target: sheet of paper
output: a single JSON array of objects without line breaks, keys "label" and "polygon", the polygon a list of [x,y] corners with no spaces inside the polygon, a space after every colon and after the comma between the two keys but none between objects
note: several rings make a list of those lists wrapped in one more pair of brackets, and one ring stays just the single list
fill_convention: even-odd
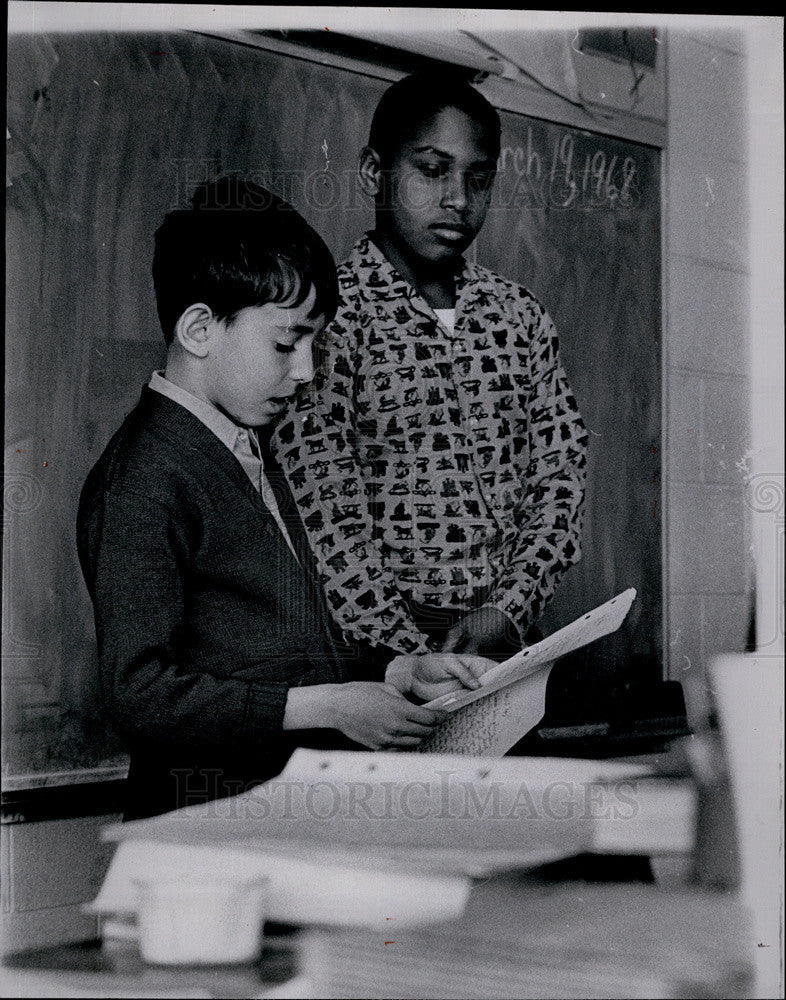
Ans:
[{"label": "sheet of paper", "polygon": [[502,756],[542,719],[545,709],[546,686],[552,663],[502,689],[491,693],[481,701],[476,700],[452,713],[448,719],[430,739],[419,747],[419,753],[446,753],[493,757]]},{"label": "sheet of paper", "polygon": [[[508,758],[491,761],[467,760],[465,754],[458,758],[446,751],[442,758],[433,757],[425,761],[414,751],[375,751],[317,750],[309,748],[297,748],[279,777],[268,783],[268,788],[285,781],[302,783],[307,787],[324,784],[325,780],[353,783],[370,781],[380,786],[393,782],[399,784],[424,781],[439,786],[446,769],[459,781],[471,781],[480,777],[515,787],[525,778],[539,785],[567,777],[579,781],[604,781],[653,773],[651,768],[638,763],[556,757]],[[223,806],[220,802],[193,807],[153,819],[120,824],[110,828],[118,834],[114,839],[121,839],[136,827],[161,826],[166,820],[201,814],[220,815]],[[253,796],[266,786],[260,786],[247,795]]]},{"label": "sheet of paper", "polygon": [[489,670],[480,679],[481,688],[474,690],[464,690],[443,695],[426,704],[427,708],[439,708],[454,712],[540,670],[562,656],[617,630],[626,616],[636,596],[636,589],[629,588],[538,643],[518,653],[503,663]]},{"label": "sheet of paper", "polygon": [[[265,821],[256,819],[257,837],[244,843],[226,844],[217,829],[213,834],[213,843],[158,843],[149,839],[126,840],[119,845],[97,898],[84,909],[92,913],[135,913],[139,902],[136,880],[174,880],[203,884],[248,881],[264,877],[269,880],[266,914],[269,920],[292,924],[334,924],[385,929],[391,920],[402,927],[454,918],[461,913],[469,892],[469,878],[462,872],[463,858],[457,851],[452,872],[445,864],[441,872],[415,864],[410,872],[402,865],[390,866],[382,856],[374,863],[356,864],[357,849],[344,848],[329,852],[324,846],[282,839],[278,846],[263,840]],[[526,853],[521,848],[518,860],[522,862]]]}]

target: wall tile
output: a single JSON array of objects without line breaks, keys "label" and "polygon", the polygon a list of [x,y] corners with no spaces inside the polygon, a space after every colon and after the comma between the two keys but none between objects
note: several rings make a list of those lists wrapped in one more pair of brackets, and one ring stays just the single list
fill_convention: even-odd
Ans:
[{"label": "wall tile", "polygon": [[702,629],[702,598],[698,595],[669,593],[665,598],[668,603],[668,636],[666,656],[668,675],[673,680],[682,681],[688,673],[701,669]]},{"label": "wall tile", "polygon": [[711,156],[677,151],[679,147],[667,154],[667,183],[666,220],[670,249],[744,271],[748,266],[748,235],[749,213],[747,180],[742,166]]},{"label": "wall tile", "polygon": [[699,481],[701,477],[701,463],[702,455],[701,442],[702,376],[691,372],[686,373],[672,370],[668,374],[668,403],[666,409],[667,431],[666,437],[667,447],[666,460],[669,480]]},{"label": "wall tile", "polygon": [[669,139],[672,146],[742,163],[747,157],[747,87],[745,58],[722,49],[697,42],[692,33],[677,33],[670,38],[668,98],[669,122]]},{"label": "wall tile", "polygon": [[4,952],[48,947],[95,939],[97,935],[97,921],[95,917],[84,914],[78,904],[64,907],[24,912],[3,913],[0,922],[0,935]]},{"label": "wall tile", "polygon": [[668,541],[667,548],[670,572],[670,590],[674,593],[708,594],[729,593],[745,593],[747,586],[747,524],[742,487],[672,482],[668,484],[667,503]]},{"label": "wall tile", "polygon": [[751,595],[747,593],[739,595],[707,595],[702,598],[703,610],[703,660],[706,665],[712,657],[722,653],[740,653],[744,652],[751,609]]},{"label": "wall tile", "polygon": [[750,392],[748,379],[740,377],[705,376],[704,381],[702,430],[701,437],[703,482],[743,484],[747,477],[746,457],[750,447]]},{"label": "wall tile", "polygon": [[665,262],[669,340],[669,362],[672,366],[725,374],[747,374],[750,354],[749,281],[747,275],[716,268],[684,256],[670,254]]},{"label": "wall tile", "polygon": [[746,54],[746,33],[733,27],[722,27],[708,28],[699,26],[690,31],[690,37],[695,44],[706,46],[716,50],[744,55]]},{"label": "wall tile", "polygon": [[66,820],[14,824],[9,827],[14,906],[19,912],[81,904],[94,897],[98,890],[114,850],[114,845],[102,843],[99,838],[100,828],[115,817],[100,816]]}]

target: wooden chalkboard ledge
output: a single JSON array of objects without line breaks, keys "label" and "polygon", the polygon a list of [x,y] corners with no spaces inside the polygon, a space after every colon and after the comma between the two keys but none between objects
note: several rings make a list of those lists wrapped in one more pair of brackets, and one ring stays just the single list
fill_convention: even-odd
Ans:
[{"label": "wooden chalkboard ledge", "polygon": [[115,765],[110,767],[79,771],[24,775],[5,778],[0,799],[0,823],[5,824],[61,819],[121,813],[124,807],[124,788],[128,769],[127,765]]}]

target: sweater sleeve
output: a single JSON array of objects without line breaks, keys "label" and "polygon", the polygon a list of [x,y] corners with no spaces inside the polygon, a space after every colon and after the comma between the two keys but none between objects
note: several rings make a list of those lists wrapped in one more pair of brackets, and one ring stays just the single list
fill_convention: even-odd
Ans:
[{"label": "sweater sleeve", "polygon": [[95,610],[101,686],[106,708],[116,728],[130,748],[184,749],[189,752],[221,749],[261,751],[280,739],[288,685],[280,682],[262,683],[211,671],[189,662],[186,573],[189,565],[189,532],[161,502],[131,493],[118,494],[107,492],[100,510],[80,515],[80,549]]}]

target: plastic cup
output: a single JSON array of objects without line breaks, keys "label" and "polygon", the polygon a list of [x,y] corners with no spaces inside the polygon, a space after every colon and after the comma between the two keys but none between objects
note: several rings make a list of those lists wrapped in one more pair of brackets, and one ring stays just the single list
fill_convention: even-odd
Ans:
[{"label": "plastic cup", "polygon": [[149,963],[163,965],[232,964],[254,961],[261,953],[262,935],[269,883],[269,879],[258,879],[251,882],[211,881],[203,880],[135,880],[138,896],[139,947],[143,959]]}]

